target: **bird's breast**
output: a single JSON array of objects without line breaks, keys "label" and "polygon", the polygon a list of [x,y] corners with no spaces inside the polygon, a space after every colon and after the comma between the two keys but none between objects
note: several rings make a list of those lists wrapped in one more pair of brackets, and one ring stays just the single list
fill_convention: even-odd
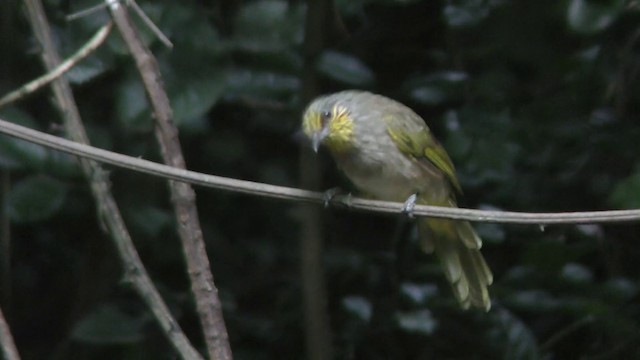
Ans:
[{"label": "bird's breast", "polygon": [[442,181],[441,176],[435,176],[428,172],[413,159],[409,158],[394,147],[390,148],[380,146],[363,149],[358,149],[348,154],[334,156],[338,165],[359,190],[378,199],[392,201],[404,201],[411,195],[418,192],[422,193],[430,191],[435,188],[436,182]]}]

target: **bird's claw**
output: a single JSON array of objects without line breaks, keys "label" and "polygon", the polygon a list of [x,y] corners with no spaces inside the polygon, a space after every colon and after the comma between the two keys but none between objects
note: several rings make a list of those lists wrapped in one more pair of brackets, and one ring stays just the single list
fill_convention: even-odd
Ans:
[{"label": "bird's claw", "polygon": [[[335,198],[335,197],[340,195],[344,193],[343,190],[337,187],[335,187],[328,190],[323,193],[323,203],[325,208],[327,208]],[[352,195],[351,193],[347,193],[343,202],[343,204],[349,208],[351,207],[351,203]]]},{"label": "bird's claw", "polygon": [[402,209],[402,213],[406,215],[409,219],[413,219],[414,217],[413,213],[417,200],[418,193],[415,193],[410,196],[407,199],[404,203]]},{"label": "bird's claw", "polygon": [[328,190],[323,193],[323,204],[325,208],[328,208],[331,202],[336,196],[337,195],[343,191],[339,187],[335,187]]}]

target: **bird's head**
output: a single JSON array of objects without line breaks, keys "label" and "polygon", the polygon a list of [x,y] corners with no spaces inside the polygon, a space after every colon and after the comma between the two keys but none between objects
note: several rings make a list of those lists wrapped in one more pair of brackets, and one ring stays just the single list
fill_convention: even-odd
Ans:
[{"label": "bird's head", "polygon": [[346,105],[341,103],[339,98],[334,95],[331,96],[321,97],[313,101],[307,108],[303,116],[302,127],[305,134],[311,141],[313,149],[317,152],[322,143],[334,152],[343,152],[349,149],[353,146],[353,137],[354,123],[351,113]]}]

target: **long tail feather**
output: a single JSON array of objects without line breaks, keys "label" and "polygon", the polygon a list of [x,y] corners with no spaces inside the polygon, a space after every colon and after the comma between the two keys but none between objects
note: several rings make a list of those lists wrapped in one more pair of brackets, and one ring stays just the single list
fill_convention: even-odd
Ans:
[{"label": "long tail feather", "polygon": [[437,219],[422,219],[418,223],[422,249],[429,253],[435,252],[443,267],[445,275],[452,287],[455,297],[464,309],[474,306],[488,311],[491,306],[488,287],[493,281],[493,276],[480,251],[482,244],[481,240],[468,222]]}]

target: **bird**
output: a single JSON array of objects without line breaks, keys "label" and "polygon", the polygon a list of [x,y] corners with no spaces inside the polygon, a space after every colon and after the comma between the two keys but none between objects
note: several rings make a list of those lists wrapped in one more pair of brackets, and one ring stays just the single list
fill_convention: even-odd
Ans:
[{"label": "bird", "polygon": [[[388,97],[361,90],[347,90],[322,96],[311,101],[304,111],[302,118],[302,130],[316,153],[322,147],[327,148],[337,165],[363,196],[380,200],[404,202],[403,210],[411,214],[414,204],[420,204],[449,207],[457,207],[456,194],[462,193],[452,162],[443,146],[435,139],[425,121],[410,108]],[[488,287],[493,283],[493,275],[481,253],[482,241],[468,221],[433,218],[419,218],[417,222],[419,245],[426,253],[435,253],[452,288],[454,296],[464,310],[472,307],[489,311],[491,303]]]}]

